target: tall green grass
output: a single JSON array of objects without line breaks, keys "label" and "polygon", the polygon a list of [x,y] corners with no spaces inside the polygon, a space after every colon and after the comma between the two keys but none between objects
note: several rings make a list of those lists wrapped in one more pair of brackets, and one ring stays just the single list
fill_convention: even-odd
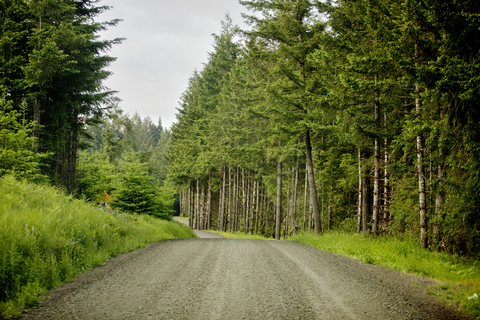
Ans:
[{"label": "tall green grass", "polygon": [[220,234],[226,238],[239,239],[249,239],[268,240],[272,240],[272,238],[267,238],[261,235],[255,235],[245,234],[242,232],[236,231],[238,232],[230,232],[216,231],[210,230],[208,231]]},{"label": "tall green grass", "polygon": [[421,249],[419,242],[407,237],[402,239],[394,237],[367,237],[361,234],[332,232],[320,236],[310,233],[301,233],[293,236],[290,240],[313,246],[320,249],[358,259],[365,263],[378,265],[404,272],[438,280],[436,287],[430,290],[430,294],[439,295],[452,305],[461,305],[468,314],[476,319],[480,319],[480,298],[475,298],[474,294],[480,297],[480,263],[476,261],[468,261],[456,256]]},{"label": "tall green grass", "polygon": [[57,189],[25,182],[20,182],[11,176],[0,177],[0,311],[6,319],[20,314],[25,308],[34,307],[46,291],[71,280],[80,274],[104,263],[114,256],[143,247],[149,243],[165,239],[195,237],[193,231],[180,223],[161,220],[143,215],[113,214],[99,209],[92,205],[65,195]]}]

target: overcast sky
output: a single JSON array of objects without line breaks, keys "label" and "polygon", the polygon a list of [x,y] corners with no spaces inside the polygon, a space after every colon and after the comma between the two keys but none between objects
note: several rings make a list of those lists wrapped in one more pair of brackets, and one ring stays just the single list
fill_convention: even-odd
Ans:
[{"label": "overcast sky", "polygon": [[114,6],[111,10],[101,15],[98,20],[106,21],[117,18],[125,20],[100,36],[105,39],[112,39],[118,37],[128,38],[122,44],[114,47],[108,54],[118,59],[108,69],[114,73],[104,84],[110,89],[119,91],[117,95],[122,101],[120,107],[132,116],[136,111],[143,117],[150,116],[156,123],[160,116],[164,127],[169,127],[176,121],[175,114],[181,94],[186,90],[189,78],[195,70],[200,70],[207,61],[207,52],[212,51],[213,38],[212,33],[218,34],[226,13],[229,12],[234,23],[245,28],[240,12],[248,12],[235,0],[102,0],[102,5]]}]

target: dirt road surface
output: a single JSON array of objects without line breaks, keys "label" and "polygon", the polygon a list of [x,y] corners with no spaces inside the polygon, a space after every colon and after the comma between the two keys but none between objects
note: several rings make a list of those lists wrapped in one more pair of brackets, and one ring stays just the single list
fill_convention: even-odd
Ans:
[{"label": "dirt road surface", "polygon": [[42,307],[21,318],[24,319],[254,319],[463,319],[425,293],[425,281],[387,269],[361,263],[354,260],[288,241],[273,241],[205,238],[201,239],[169,240],[151,244],[144,249],[114,258],[105,265],[81,276],[75,281],[50,292],[51,299],[42,302]]}]

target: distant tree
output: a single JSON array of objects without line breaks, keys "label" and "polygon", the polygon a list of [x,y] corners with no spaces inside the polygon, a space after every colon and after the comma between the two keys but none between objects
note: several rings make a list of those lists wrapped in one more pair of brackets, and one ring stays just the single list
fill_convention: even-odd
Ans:
[{"label": "distant tree", "polygon": [[117,176],[116,189],[113,195],[112,205],[119,209],[134,213],[143,214],[147,214],[159,217],[165,219],[169,219],[171,212],[166,207],[164,203],[165,199],[159,198],[159,189],[155,187],[149,174],[147,164],[141,162],[137,154],[130,153],[125,156],[125,160],[120,162],[120,172]]}]

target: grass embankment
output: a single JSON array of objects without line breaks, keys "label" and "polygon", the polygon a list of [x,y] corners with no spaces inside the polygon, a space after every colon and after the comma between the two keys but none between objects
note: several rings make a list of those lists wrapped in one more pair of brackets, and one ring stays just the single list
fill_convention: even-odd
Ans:
[{"label": "grass embankment", "polygon": [[437,280],[437,285],[429,289],[429,293],[440,297],[453,307],[461,308],[472,317],[480,320],[480,297],[475,299],[476,295],[480,296],[480,263],[476,261],[465,261],[455,256],[421,249],[417,241],[409,238],[401,239],[393,237],[380,237],[376,238],[355,234],[332,232],[320,236],[310,233],[303,233],[293,236],[290,240],[315,247],[320,249],[358,259],[365,263],[378,265],[404,272]]},{"label": "grass embankment", "polygon": [[0,178],[0,312],[6,319],[16,316],[25,308],[34,307],[46,292],[62,283],[71,281],[80,274],[103,264],[114,256],[143,247],[147,244],[165,239],[196,237],[191,229],[177,222],[170,222],[142,215],[114,214],[101,210],[92,205],[65,195],[57,189],[18,181],[10,176]]}]

